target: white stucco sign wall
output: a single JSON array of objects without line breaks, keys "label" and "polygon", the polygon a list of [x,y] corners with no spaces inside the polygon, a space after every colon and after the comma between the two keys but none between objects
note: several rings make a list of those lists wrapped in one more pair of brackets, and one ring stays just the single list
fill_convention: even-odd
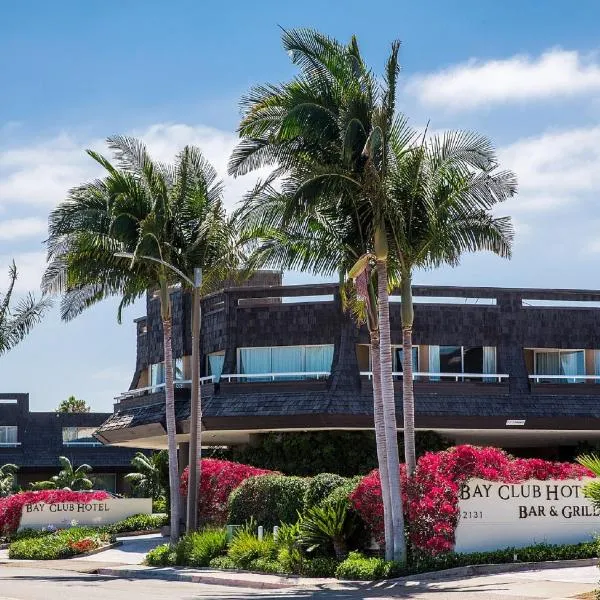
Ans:
[{"label": "white stucco sign wall", "polygon": [[582,495],[582,488],[590,479],[579,480],[548,481],[530,480],[517,484],[510,484],[473,479],[462,485],[459,491],[459,521],[457,525],[455,551],[460,552],[470,552],[500,549],[510,547],[521,547],[538,543],[575,543],[590,540],[600,531],[600,512]]},{"label": "white stucco sign wall", "polygon": [[19,529],[31,528],[38,529],[52,525],[58,528],[67,527],[74,521],[83,526],[96,526],[112,524],[137,514],[152,514],[152,500],[148,498],[125,499],[109,498],[102,500],[91,500],[87,502],[70,502],[40,503],[25,505],[22,510],[22,516]]}]

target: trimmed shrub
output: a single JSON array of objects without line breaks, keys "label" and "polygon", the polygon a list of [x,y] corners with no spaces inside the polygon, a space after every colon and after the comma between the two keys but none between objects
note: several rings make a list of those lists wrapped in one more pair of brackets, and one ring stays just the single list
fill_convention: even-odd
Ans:
[{"label": "trimmed shrub", "polygon": [[145,564],[152,566],[171,566],[176,564],[176,554],[169,544],[163,544],[149,551],[145,559]]},{"label": "trimmed shrub", "polygon": [[211,560],[225,553],[227,546],[227,535],[225,529],[207,529],[202,531],[188,534],[183,537],[177,544],[175,550],[177,565],[195,567],[208,567]]},{"label": "trimmed shrub", "polygon": [[229,497],[229,523],[234,524],[243,524],[253,519],[260,525],[270,528],[283,522],[292,523],[298,519],[298,513],[301,512],[308,484],[307,480],[303,478],[278,475],[266,475],[259,477],[253,477],[243,482]]},{"label": "trimmed shrub", "polygon": [[27,560],[53,560],[66,558],[87,552],[110,542],[111,538],[108,534],[100,532],[96,529],[84,527],[76,527],[69,529],[62,530],[46,535],[21,539],[9,544],[9,558]]},{"label": "trimmed shrub", "polygon": [[170,518],[165,514],[154,514],[150,515],[144,514],[137,514],[116,523],[101,527],[102,530],[108,533],[115,534],[130,532],[144,531],[160,529],[163,526],[168,524]]},{"label": "trimmed shrub", "polygon": [[[198,498],[199,502],[199,522],[217,525],[223,525],[227,522],[228,500],[231,493],[244,481],[249,478],[272,473],[271,471],[256,468],[251,466],[224,460],[212,459],[201,459],[201,473]],[[189,469],[187,466],[181,477],[181,492],[183,496],[187,496],[189,475]]]},{"label": "trimmed shrub", "polygon": [[237,568],[249,569],[256,559],[264,559],[272,561],[276,560],[277,552],[277,545],[271,534],[266,534],[261,541],[258,537],[248,530],[243,530],[235,535],[228,548],[227,555],[233,562]]},{"label": "trimmed shrub", "polygon": [[103,491],[87,492],[77,492],[65,490],[44,490],[38,491],[21,492],[4,498],[0,498],[0,535],[10,537],[18,530],[20,524],[23,506],[39,503],[49,503],[64,502],[75,503],[88,502],[91,500],[103,500],[109,497],[109,494]]},{"label": "trimmed shrub", "polygon": [[[322,431],[320,432],[291,432],[262,434],[256,437],[259,442],[250,446],[236,447],[224,455],[232,460],[262,468],[280,471],[288,475],[311,476],[321,473],[334,473],[348,477],[367,473],[378,466],[374,432]],[[416,452],[419,457],[426,452],[445,450],[454,444],[434,431],[417,431],[416,436]],[[397,439],[402,461],[404,445],[402,434]]]},{"label": "trimmed shrub", "polygon": [[345,479],[343,483],[331,491],[330,494],[323,499],[320,504],[323,505],[335,505],[342,499],[346,501],[349,507],[352,507],[350,497],[363,478],[359,476],[352,477],[354,478]]},{"label": "trimmed shrub", "polygon": [[319,504],[336,489],[344,485],[349,480],[339,475],[331,473],[322,473],[313,477],[309,480],[304,498],[304,508],[311,508]]},{"label": "trimmed shrub", "polygon": [[315,557],[306,560],[302,563],[301,574],[308,577],[334,577],[338,566],[340,563],[335,559],[331,557]]},{"label": "trimmed shrub", "polygon": [[285,573],[285,571],[281,564],[277,560],[265,558],[258,558],[250,563],[248,569],[253,571],[257,571],[262,573],[273,574],[281,574]]},{"label": "trimmed shrub", "polygon": [[222,569],[231,570],[236,569],[235,563],[227,556],[219,556],[212,559],[209,563],[209,567],[216,569]]},{"label": "trimmed shrub", "polygon": [[364,580],[368,581],[386,578],[391,576],[396,568],[395,563],[380,558],[370,557],[368,558],[357,552],[352,552],[344,561],[339,564],[335,572],[336,577],[340,579],[357,580]]}]

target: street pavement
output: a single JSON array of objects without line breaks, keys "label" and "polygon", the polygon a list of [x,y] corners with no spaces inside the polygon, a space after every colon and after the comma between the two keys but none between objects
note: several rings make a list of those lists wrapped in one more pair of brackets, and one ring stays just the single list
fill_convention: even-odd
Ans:
[{"label": "street pavement", "polygon": [[40,569],[33,566],[14,567],[4,564],[0,569],[0,600],[63,600],[67,597],[91,600],[130,600],[138,598],[145,600],[189,600],[209,598],[235,600],[254,598],[273,600],[313,598],[327,600],[406,598],[417,600],[571,600],[579,594],[593,590],[598,579],[598,569],[594,567],[583,567],[537,571],[475,577],[464,579],[364,586],[339,584],[325,588],[268,590],[261,590],[158,580],[132,580],[68,571]]}]

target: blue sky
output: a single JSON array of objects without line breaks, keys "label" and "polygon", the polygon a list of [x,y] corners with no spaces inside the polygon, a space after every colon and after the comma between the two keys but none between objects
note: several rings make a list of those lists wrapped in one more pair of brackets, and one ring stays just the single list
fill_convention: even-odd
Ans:
[{"label": "blue sky", "polygon": [[[47,215],[70,187],[99,174],[83,152],[87,146],[102,149],[104,137],[118,132],[142,136],[157,157],[168,161],[186,142],[198,144],[223,175],[239,117],[238,98],[254,84],[288,79],[294,71],[280,45],[280,27],[311,26],[344,40],[355,33],[371,66],[381,72],[392,39],[402,39],[400,107],[417,127],[429,121],[431,129],[468,128],[490,135],[498,147],[503,166],[512,168],[519,176],[520,194],[499,210],[513,216],[518,232],[512,262],[485,255],[466,257],[459,268],[418,274],[416,281],[423,283],[591,288],[600,288],[597,267],[600,252],[598,191],[600,187],[600,50],[597,33],[600,5],[594,1],[503,2],[379,1],[369,4],[351,0],[231,2],[111,0],[100,2],[26,0],[1,3],[0,17],[0,290],[4,287],[7,264],[14,257],[20,270],[19,291],[37,290],[44,265],[43,244]],[[128,387],[135,361],[134,317],[144,313],[141,304],[128,310],[121,326],[116,323],[115,302],[105,302],[70,323],[61,323],[55,309],[22,345],[0,359],[0,386],[3,392],[29,392],[34,410],[51,410],[70,393],[87,399],[95,410],[110,410],[113,397]],[[254,180],[251,176],[241,180],[226,179],[226,203],[231,208]],[[288,274],[287,282],[307,280],[303,274]]]}]

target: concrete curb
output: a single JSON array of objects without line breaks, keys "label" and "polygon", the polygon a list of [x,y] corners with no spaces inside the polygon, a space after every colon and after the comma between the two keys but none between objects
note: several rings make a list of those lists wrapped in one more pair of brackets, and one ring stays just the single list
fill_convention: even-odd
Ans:
[{"label": "concrete curb", "polygon": [[170,567],[150,567],[143,569],[135,569],[124,567],[102,567],[96,570],[97,574],[121,578],[142,579],[160,579],[172,581],[181,581],[231,587],[242,587],[256,589],[272,589],[351,585],[361,588],[381,587],[410,582],[429,581],[508,573],[524,571],[593,566],[598,565],[598,558],[588,559],[565,560],[542,562],[474,565],[418,574],[392,579],[376,581],[368,581],[342,580],[327,578],[290,577],[258,574],[249,572],[221,570],[217,576],[214,572],[191,571]]}]

